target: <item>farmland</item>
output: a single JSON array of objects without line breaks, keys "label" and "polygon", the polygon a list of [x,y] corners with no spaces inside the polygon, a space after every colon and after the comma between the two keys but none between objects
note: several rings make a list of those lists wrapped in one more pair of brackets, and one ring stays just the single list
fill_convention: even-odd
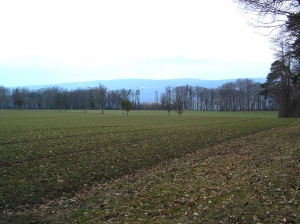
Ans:
[{"label": "farmland", "polygon": [[[281,201],[290,201],[284,207],[287,214],[275,221],[299,220],[299,210],[293,208],[299,199],[296,174],[299,162],[299,122],[294,119],[278,119],[275,112],[186,112],[180,116],[173,114],[168,117],[167,112],[153,111],[132,111],[128,115],[122,115],[122,111],[105,111],[104,116],[98,111],[90,111],[86,114],[81,111],[5,111],[0,111],[0,213],[5,214],[3,221],[27,220],[41,222],[42,220],[66,222],[133,222],[138,220],[145,222],[151,220],[168,223],[172,220],[184,223],[200,220],[209,222],[211,217],[229,222],[243,218],[243,212],[240,204],[254,204],[250,214],[244,214],[245,219],[257,222],[267,219],[256,214],[259,210],[258,205],[264,202],[275,201],[277,197],[286,196]],[[271,213],[270,205],[265,205],[264,217],[267,212]],[[277,179],[273,176],[272,172],[281,172]],[[259,195],[266,197],[257,199],[252,195]],[[283,183],[280,176],[284,176],[287,183]],[[294,158],[293,162],[288,162],[288,158]],[[214,205],[216,210],[209,209]],[[273,194],[279,195],[273,199]]]}]

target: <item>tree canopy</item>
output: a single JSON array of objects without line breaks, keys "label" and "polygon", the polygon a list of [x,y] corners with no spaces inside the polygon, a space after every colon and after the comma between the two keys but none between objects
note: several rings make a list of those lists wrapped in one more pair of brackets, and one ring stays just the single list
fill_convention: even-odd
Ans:
[{"label": "tree canopy", "polygon": [[127,112],[127,116],[129,113],[129,111],[133,109],[133,107],[132,103],[128,100],[127,99],[125,100],[121,100],[120,102],[121,108]]},{"label": "tree canopy", "polygon": [[[262,89],[261,94],[265,96],[275,99],[279,106],[279,117],[300,117],[300,64],[300,0],[261,0],[257,1],[251,0],[233,0],[238,3],[243,11],[250,16],[250,20],[252,25],[259,28],[263,28],[270,30],[272,46],[274,53],[275,61],[271,64],[270,72],[267,77],[266,82],[261,85]],[[276,31],[273,35],[273,31]]]}]

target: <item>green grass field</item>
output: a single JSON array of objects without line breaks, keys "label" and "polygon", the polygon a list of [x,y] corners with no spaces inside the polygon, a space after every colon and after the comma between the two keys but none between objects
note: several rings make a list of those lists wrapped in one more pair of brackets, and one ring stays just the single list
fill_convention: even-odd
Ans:
[{"label": "green grass field", "polygon": [[[3,222],[42,222],[46,220],[50,222],[120,222],[156,222],[160,220],[168,224],[171,220],[184,223],[208,219],[214,214],[204,209],[207,204],[226,204],[230,193],[223,192],[222,196],[209,199],[210,194],[218,194],[215,180],[221,185],[224,180],[230,181],[234,178],[233,166],[235,171],[238,166],[228,164],[233,158],[238,156],[244,148],[248,148],[248,160],[252,155],[252,149],[258,161],[268,155],[263,154],[264,145],[251,149],[250,143],[257,144],[262,141],[267,147],[268,138],[287,140],[285,132],[276,132],[276,130],[286,130],[288,126],[294,130],[296,136],[300,126],[295,119],[277,119],[277,112],[216,112],[188,111],[179,116],[174,111],[169,117],[166,111],[130,111],[129,115],[122,115],[122,111],[105,111],[104,116],[98,111],[69,111],[65,112],[51,111],[16,111],[0,110],[0,212],[4,214]],[[78,194],[92,191],[93,195],[89,193],[87,207],[78,204]],[[61,209],[51,210],[50,201],[60,201]],[[199,199],[196,192],[206,198],[203,207],[199,208]],[[228,160],[218,161],[216,155],[226,155]],[[249,197],[244,192],[237,192],[237,198]],[[210,189],[208,194],[198,193],[206,186]],[[258,164],[254,171],[252,166],[245,177],[252,172],[260,171]],[[296,215],[294,210],[290,216],[296,220],[299,214],[299,209]],[[179,198],[177,202],[174,194],[182,194],[185,199]],[[224,220],[224,215],[219,215],[213,221]],[[154,166],[161,178],[157,178],[153,173]],[[248,223],[259,222],[259,216],[255,222],[253,215]],[[239,164],[243,159],[238,159],[230,164]],[[263,137],[254,137],[254,140],[242,140],[258,135]],[[190,189],[186,184],[190,182],[195,189]],[[144,192],[139,183],[148,187]],[[51,211],[43,212],[46,204]],[[244,165],[243,169],[247,171],[247,161]],[[200,171],[197,175],[191,172],[196,170]],[[110,193],[120,195],[120,198],[109,194]],[[73,198],[75,203],[66,203]],[[186,185],[186,190],[182,190],[182,184]],[[178,184],[171,184],[170,178]],[[238,181],[234,187],[241,187]],[[234,214],[231,221],[239,216]],[[203,155],[191,158],[191,155]],[[188,163],[188,169],[182,168]],[[142,174],[142,178],[133,176]],[[232,147],[228,142],[235,142]],[[159,191],[150,192],[154,188]],[[255,199],[249,198],[247,203]],[[171,203],[168,208],[167,199]],[[179,209],[187,209],[187,213]],[[216,174],[208,173],[207,169]],[[227,215],[226,220],[231,222]],[[98,189],[97,193],[92,189]],[[133,183],[132,179],[138,181]]]}]

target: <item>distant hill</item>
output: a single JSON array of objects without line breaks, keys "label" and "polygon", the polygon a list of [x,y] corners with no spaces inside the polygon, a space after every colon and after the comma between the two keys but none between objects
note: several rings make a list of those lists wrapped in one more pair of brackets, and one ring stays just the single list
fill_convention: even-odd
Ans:
[{"label": "distant hill", "polygon": [[[68,89],[69,90],[80,88],[95,87],[100,83],[105,86],[110,90],[122,89],[123,88],[127,89],[131,89],[135,91],[139,89],[141,94],[141,102],[153,102],[155,99],[155,92],[156,90],[159,94],[164,91],[165,87],[169,85],[173,87],[185,85],[205,87],[206,88],[216,88],[227,82],[235,82],[237,79],[212,80],[208,80],[194,79],[189,78],[185,79],[172,79],[162,80],[140,79],[127,79],[105,80],[99,80],[83,82],[63,83],[60,84],[44,85],[26,86],[27,88],[32,89],[38,89],[47,87],[51,87],[55,86]],[[256,82],[264,82],[266,78],[253,78],[252,80]]]}]

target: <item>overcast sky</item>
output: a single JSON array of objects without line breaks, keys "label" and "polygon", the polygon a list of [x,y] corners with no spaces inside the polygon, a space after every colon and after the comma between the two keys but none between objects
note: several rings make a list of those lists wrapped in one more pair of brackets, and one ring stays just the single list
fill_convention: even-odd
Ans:
[{"label": "overcast sky", "polygon": [[272,62],[272,55],[267,38],[255,33],[255,30],[247,25],[247,19],[238,10],[237,5],[231,0],[101,0],[85,0],[0,0],[0,85],[13,87],[17,86],[114,79],[125,78],[165,79],[178,78],[192,78],[217,80],[221,79],[266,77]]}]

